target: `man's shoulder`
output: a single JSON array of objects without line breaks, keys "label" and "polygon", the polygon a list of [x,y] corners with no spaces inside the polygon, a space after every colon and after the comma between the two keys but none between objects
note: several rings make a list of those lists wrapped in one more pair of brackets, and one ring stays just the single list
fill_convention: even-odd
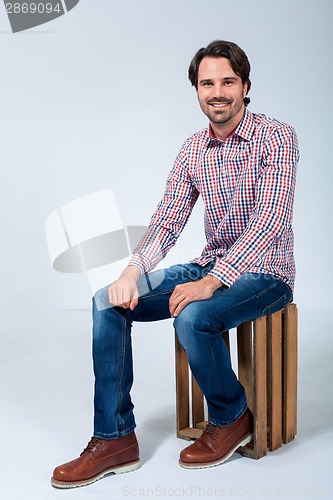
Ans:
[{"label": "man's shoulder", "polygon": [[260,131],[274,132],[276,129],[283,130],[293,130],[293,127],[289,124],[276,118],[270,117],[262,113],[253,113],[248,111],[249,118],[251,119],[254,126],[255,130]]},{"label": "man's shoulder", "polygon": [[273,118],[261,113],[248,113],[252,124],[252,135],[249,140],[261,145],[269,150],[275,149],[284,143],[288,143],[293,150],[297,152],[298,146],[298,140],[296,132],[293,127],[289,123],[281,121],[277,118]]},{"label": "man's shoulder", "polygon": [[207,127],[197,131],[192,134],[185,140],[185,144],[189,144],[197,142],[203,142],[201,141],[207,142],[207,141],[209,138],[209,128]]},{"label": "man's shoulder", "polygon": [[187,137],[188,138],[184,141],[179,154],[190,154],[196,150],[200,150],[206,147],[209,140],[209,131],[208,127],[203,129],[199,130]]}]

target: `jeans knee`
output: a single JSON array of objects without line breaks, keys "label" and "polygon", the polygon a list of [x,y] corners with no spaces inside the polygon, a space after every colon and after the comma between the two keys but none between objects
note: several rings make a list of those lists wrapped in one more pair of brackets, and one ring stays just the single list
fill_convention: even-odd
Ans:
[{"label": "jeans knee", "polygon": [[174,320],[174,326],[178,336],[180,342],[185,349],[187,342],[193,342],[195,336],[199,336],[205,333],[207,329],[207,325],[205,325],[205,319],[200,311],[200,307],[197,307],[197,303],[194,302],[187,305],[179,314]]},{"label": "jeans knee", "polygon": [[98,290],[94,295],[92,300],[93,302],[93,313],[107,309],[108,309],[112,306],[111,305],[109,301],[108,292],[109,285]]}]

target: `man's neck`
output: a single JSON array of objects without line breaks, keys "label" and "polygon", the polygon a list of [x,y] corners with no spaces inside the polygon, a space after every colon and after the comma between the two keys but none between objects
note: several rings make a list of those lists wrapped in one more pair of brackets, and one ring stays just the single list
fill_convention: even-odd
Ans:
[{"label": "man's neck", "polygon": [[235,131],[243,117],[244,116],[245,108],[243,108],[243,113],[242,111],[241,116],[237,115],[237,119],[232,119],[227,122],[219,124],[214,123],[210,122],[211,131],[212,131],[214,135],[217,139],[225,141],[227,138],[233,135]]}]

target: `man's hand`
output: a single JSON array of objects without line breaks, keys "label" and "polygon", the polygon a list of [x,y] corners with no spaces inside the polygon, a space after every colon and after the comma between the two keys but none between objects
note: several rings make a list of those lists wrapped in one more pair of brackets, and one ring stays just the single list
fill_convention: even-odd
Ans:
[{"label": "man's hand", "polygon": [[176,317],[186,305],[194,301],[204,300],[210,298],[213,294],[215,290],[222,286],[221,281],[211,275],[207,275],[199,281],[186,283],[176,286],[169,300],[169,309],[172,317]]},{"label": "man's hand", "polygon": [[108,290],[109,300],[112,305],[130,309],[133,310],[137,305],[139,296],[136,282],[140,275],[140,270],[135,266],[128,266],[122,273],[120,277],[114,282],[110,286]]}]

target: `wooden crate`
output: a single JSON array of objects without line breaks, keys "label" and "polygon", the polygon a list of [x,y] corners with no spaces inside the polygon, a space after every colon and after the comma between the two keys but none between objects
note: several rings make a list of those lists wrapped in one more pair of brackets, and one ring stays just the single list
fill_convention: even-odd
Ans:
[{"label": "wooden crate", "polygon": [[[266,455],[268,451],[273,451],[294,439],[297,429],[297,305],[289,304],[283,310],[261,318],[241,324],[237,329],[238,377],[245,389],[248,405],[254,415],[254,439],[247,445],[236,450],[243,455],[251,458],[258,459]],[[186,354],[182,348],[175,331],[176,384],[176,404],[177,436],[188,440],[195,439],[200,436],[207,423],[204,418],[204,399],[201,391],[189,368]],[[229,332],[222,332],[223,337],[230,352],[229,341]]]}]

